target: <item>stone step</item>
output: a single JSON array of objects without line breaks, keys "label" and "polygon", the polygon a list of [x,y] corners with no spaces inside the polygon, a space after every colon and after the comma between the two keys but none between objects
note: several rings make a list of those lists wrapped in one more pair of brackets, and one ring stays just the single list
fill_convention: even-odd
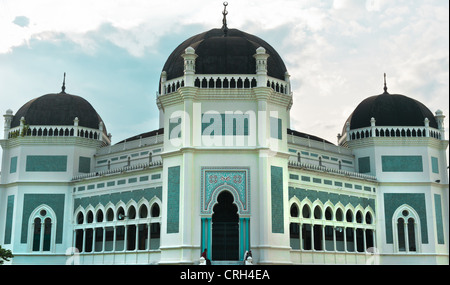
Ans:
[{"label": "stone step", "polygon": [[234,260],[212,260],[211,263],[211,265],[244,265],[244,261]]}]

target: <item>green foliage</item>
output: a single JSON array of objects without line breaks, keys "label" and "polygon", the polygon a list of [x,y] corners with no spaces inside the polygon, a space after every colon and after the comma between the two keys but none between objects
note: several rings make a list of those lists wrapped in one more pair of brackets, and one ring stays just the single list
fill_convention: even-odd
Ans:
[{"label": "green foliage", "polygon": [[0,264],[1,266],[4,262],[5,261],[9,261],[9,259],[14,257],[11,251],[12,250],[3,249],[0,244]]}]

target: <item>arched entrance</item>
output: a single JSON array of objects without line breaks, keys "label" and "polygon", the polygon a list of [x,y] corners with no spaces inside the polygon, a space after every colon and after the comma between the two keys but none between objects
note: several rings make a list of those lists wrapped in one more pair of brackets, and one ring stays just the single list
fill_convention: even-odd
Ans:
[{"label": "arched entrance", "polygon": [[212,260],[239,260],[239,218],[237,206],[233,203],[234,199],[231,193],[227,191],[222,191],[217,198],[218,204],[215,205],[213,209],[212,222]]}]

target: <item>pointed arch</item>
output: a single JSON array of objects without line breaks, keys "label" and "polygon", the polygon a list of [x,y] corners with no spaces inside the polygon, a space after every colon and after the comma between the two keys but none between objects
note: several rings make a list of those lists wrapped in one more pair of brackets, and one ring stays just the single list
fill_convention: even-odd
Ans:
[{"label": "pointed arch", "polygon": [[28,245],[29,251],[38,252],[54,252],[55,248],[56,228],[57,222],[57,218],[55,213],[51,207],[46,204],[41,204],[33,210],[29,218],[28,225],[29,225],[28,234]]},{"label": "pointed arch", "polygon": [[420,252],[421,246],[421,229],[420,220],[419,216],[417,212],[414,208],[407,204],[403,204],[396,209],[392,217],[392,225],[394,241],[394,248],[396,252]]}]

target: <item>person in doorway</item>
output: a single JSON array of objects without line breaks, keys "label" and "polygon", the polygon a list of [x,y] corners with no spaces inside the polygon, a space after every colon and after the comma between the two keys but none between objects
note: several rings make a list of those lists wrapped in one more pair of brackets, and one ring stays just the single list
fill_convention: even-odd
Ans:
[{"label": "person in doorway", "polygon": [[246,264],[251,263],[251,259],[250,262],[247,262],[247,261],[249,258],[252,259],[252,254],[251,250],[247,251],[246,250],[244,257],[244,265],[248,265]]},{"label": "person in doorway", "polygon": [[211,261],[207,258],[207,249],[205,248],[201,255],[201,257],[203,257],[206,261],[206,265],[211,265]]}]

